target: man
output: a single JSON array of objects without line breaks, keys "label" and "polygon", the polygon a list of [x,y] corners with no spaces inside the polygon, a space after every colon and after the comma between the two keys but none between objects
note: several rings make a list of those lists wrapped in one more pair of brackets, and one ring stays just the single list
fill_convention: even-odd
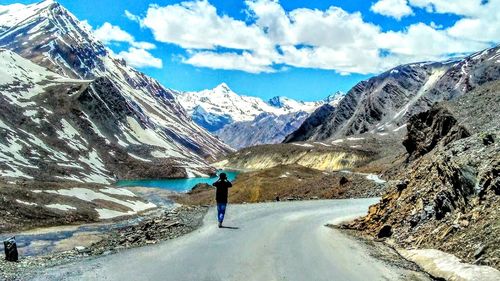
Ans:
[{"label": "man", "polygon": [[225,212],[228,200],[228,188],[232,187],[232,183],[227,180],[227,176],[225,173],[221,173],[218,180],[212,185],[217,188],[216,189],[216,197],[218,216],[218,224],[219,228],[222,228],[222,223],[224,219]]}]

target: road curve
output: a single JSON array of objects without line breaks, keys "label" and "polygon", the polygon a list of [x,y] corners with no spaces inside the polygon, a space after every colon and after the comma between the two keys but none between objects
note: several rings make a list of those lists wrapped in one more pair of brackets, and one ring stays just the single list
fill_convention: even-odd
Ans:
[{"label": "road curve", "polygon": [[361,244],[338,231],[324,226],[327,223],[333,223],[365,214],[369,205],[375,203],[377,199],[349,199],[347,200],[331,200],[234,205],[228,207],[225,224],[233,228],[217,229],[214,208],[210,209],[201,228],[185,236],[155,245],[128,250],[115,254],[87,260],[47,269],[29,278],[35,280],[164,280],[181,281],[185,280],[206,281],[233,280],[238,281],[319,280],[402,280],[397,269],[370,256]]}]

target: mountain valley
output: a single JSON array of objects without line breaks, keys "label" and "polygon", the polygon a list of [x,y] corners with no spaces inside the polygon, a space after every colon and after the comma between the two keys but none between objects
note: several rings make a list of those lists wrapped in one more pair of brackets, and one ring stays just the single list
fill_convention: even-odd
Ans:
[{"label": "mountain valley", "polygon": [[[481,278],[484,271],[500,277],[500,174],[500,46],[491,44],[489,48],[452,59],[402,64],[357,83],[346,93],[329,89],[331,96],[314,101],[300,101],[279,95],[269,99],[236,93],[224,81],[214,88],[195,92],[169,89],[153,78],[133,67],[98,39],[88,22],[80,20],[62,5],[52,0],[32,4],[0,5],[0,234],[33,240],[20,242],[21,255],[44,248],[42,257],[25,257],[17,264],[0,261],[0,279],[24,280],[26,267],[31,275],[54,264],[64,267],[52,277],[66,271],[65,266],[84,265],[82,257],[97,256],[102,264],[131,254],[124,249],[148,245],[157,252],[162,247],[179,247],[179,240],[196,247],[206,242],[194,241],[196,237],[215,237],[223,240],[256,242],[255,256],[269,248],[292,255],[296,245],[286,245],[243,228],[257,225],[269,233],[273,232],[272,218],[279,218],[280,230],[301,245],[311,232],[331,250],[333,235],[350,235],[345,245],[363,242],[365,246],[348,246],[351,256],[361,255],[369,245],[381,248],[388,262],[376,270],[400,266],[411,272],[400,280],[475,280],[439,273],[445,266],[436,261],[440,255],[449,255]],[[204,182],[181,192],[168,185],[175,181],[206,179],[211,184],[222,171],[237,175],[229,192],[228,218],[233,225],[216,228],[214,210],[216,189]],[[127,18],[145,28],[139,16],[125,14]],[[207,253],[217,253],[219,245],[207,243]],[[139,186],[120,186],[122,180],[137,181]],[[324,250],[329,261],[343,258]],[[245,257],[237,257],[234,263],[247,264]],[[317,228],[305,229],[300,225],[314,223]],[[294,233],[287,233],[287,225],[294,225]],[[275,273],[274,265],[266,264],[268,271]],[[365,216],[358,217],[360,208],[366,209]],[[392,262],[403,257],[412,262]],[[429,263],[440,270],[430,272]],[[347,214],[355,206],[356,216]],[[213,214],[213,225],[205,224]],[[240,223],[235,217],[250,219]],[[162,182],[161,188],[150,182]],[[323,227],[332,223],[334,230]],[[171,260],[178,253],[168,253]],[[206,253],[199,252],[200,262]],[[323,220],[331,213],[331,221]],[[254,214],[266,214],[263,219]],[[255,276],[272,279],[269,275]]]}]

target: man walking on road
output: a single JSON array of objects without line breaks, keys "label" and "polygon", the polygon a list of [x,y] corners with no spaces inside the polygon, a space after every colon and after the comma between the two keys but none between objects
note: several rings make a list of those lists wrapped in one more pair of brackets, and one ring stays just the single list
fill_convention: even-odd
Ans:
[{"label": "man walking on road", "polygon": [[224,219],[225,212],[228,200],[228,188],[232,187],[232,183],[227,180],[227,176],[225,173],[221,173],[218,180],[212,185],[216,187],[216,197],[218,216],[219,228],[222,228],[222,223]]}]

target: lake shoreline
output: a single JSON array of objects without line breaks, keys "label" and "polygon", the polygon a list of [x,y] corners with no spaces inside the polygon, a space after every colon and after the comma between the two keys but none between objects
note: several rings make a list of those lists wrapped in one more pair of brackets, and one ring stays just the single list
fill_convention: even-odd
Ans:
[{"label": "lake shoreline", "polygon": [[[125,188],[134,187],[157,188],[171,191],[175,192],[186,193],[192,190],[192,188],[198,184],[206,183],[207,184],[211,184],[217,180],[217,176],[212,177],[201,177],[187,178],[165,179],[149,179],[129,180],[125,180],[117,181],[113,186],[120,187],[127,187]],[[230,169],[224,169],[222,170],[218,170],[218,173],[226,173],[230,181],[234,181],[241,172],[236,170]]]}]

